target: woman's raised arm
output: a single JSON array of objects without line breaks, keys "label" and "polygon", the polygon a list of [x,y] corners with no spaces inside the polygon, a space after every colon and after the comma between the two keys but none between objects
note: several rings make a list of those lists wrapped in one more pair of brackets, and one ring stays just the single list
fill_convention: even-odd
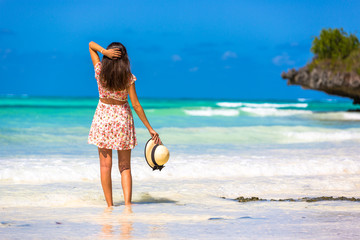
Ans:
[{"label": "woman's raised arm", "polygon": [[102,47],[98,44],[92,41],[89,44],[89,49],[91,58],[94,66],[99,62],[100,62],[100,59],[98,53],[99,52],[108,57],[112,59],[115,59],[121,56],[121,51],[120,51],[117,49],[108,49],[108,50]]}]

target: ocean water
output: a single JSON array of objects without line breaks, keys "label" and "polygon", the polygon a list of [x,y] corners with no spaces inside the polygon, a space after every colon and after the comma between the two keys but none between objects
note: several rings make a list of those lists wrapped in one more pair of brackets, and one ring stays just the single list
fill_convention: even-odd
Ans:
[{"label": "ocean water", "polygon": [[[0,98],[0,239],[360,239],[360,159],[359,155],[360,131],[360,112],[347,111],[356,108],[350,101],[327,99],[316,101],[309,99],[281,100],[224,100],[142,99],[141,103],[153,128],[158,131],[163,142],[170,151],[170,159],[161,172],[151,170],[146,163],[143,154],[144,145],[150,135],[135,115],[135,121],[138,145],[132,152],[133,194],[134,204],[130,207],[124,207],[119,174],[114,151],[113,183],[115,208],[107,209],[99,179],[99,163],[96,146],[87,144],[87,136],[98,100],[94,98],[48,98],[4,96]],[[239,197],[246,199],[254,198],[250,201],[238,202]]]}]

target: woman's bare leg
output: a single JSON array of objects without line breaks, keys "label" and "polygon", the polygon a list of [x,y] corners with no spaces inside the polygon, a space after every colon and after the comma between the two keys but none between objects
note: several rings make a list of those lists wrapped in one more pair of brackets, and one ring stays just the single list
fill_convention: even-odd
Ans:
[{"label": "woman's bare leg", "polygon": [[106,202],[107,202],[108,207],[113,206],[112,189],[111,168],[112,170],[112,151],[113,150],[109,149],[98,148],[99,151],[100,165],[101,182]]},{"label": "woman's bare leg", "polygon": [[127,205],[131,204],[132,192],[132,182],[131,167],[130,163],[131,155],[131,150],[118,150],[118,163],[119,169],[121,176],[121,182],[123,190],[125,205]]}]

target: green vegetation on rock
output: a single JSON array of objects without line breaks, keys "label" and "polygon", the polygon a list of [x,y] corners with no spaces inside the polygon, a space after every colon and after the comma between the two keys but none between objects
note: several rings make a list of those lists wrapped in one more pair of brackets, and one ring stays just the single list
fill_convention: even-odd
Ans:
[{"label": "green vegetation on rock", "polygon": [[354,50],[358,49],[360,44],[358,38],[353,34],[347,34],[342,28],[338,29],[334,29],[328,28],[330,29],[323,29],[321,32],[319,37],[315,37],[312,43],[311,51],[316,55],[317,55],[319,59],[344,59],[348,57]]},{"label": "green vegetation on rock", "polygon": [[321,32],[319,37],[315,37],[312,43],[311,51],[315,54],[313,61],[309,65],[309,69],[310,71],[315,68],[318,68],[332,71],[333,73],[340,72],[354,72],[360,75],[360,43],[357,37],[353,34],[347,34],[342,28],[338,29],[323,29]]}]

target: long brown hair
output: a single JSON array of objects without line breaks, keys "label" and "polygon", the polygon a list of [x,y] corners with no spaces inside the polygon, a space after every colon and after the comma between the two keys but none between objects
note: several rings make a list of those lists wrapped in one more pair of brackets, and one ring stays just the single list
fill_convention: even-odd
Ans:
[{"label": "long brown hair", "polygon": [[126,49],[124,45],[118,42],[112,42],[106,49],[119,49],[121,52],[121,57],[116,59],[111,59],[105,56],[104,55],[101,62],[102,66],[100,74],[100,81],[103,87],[109,90],[116,91],[123,90],[127,88],[130,81],[132,75],[130,68],[130,63]]}]

